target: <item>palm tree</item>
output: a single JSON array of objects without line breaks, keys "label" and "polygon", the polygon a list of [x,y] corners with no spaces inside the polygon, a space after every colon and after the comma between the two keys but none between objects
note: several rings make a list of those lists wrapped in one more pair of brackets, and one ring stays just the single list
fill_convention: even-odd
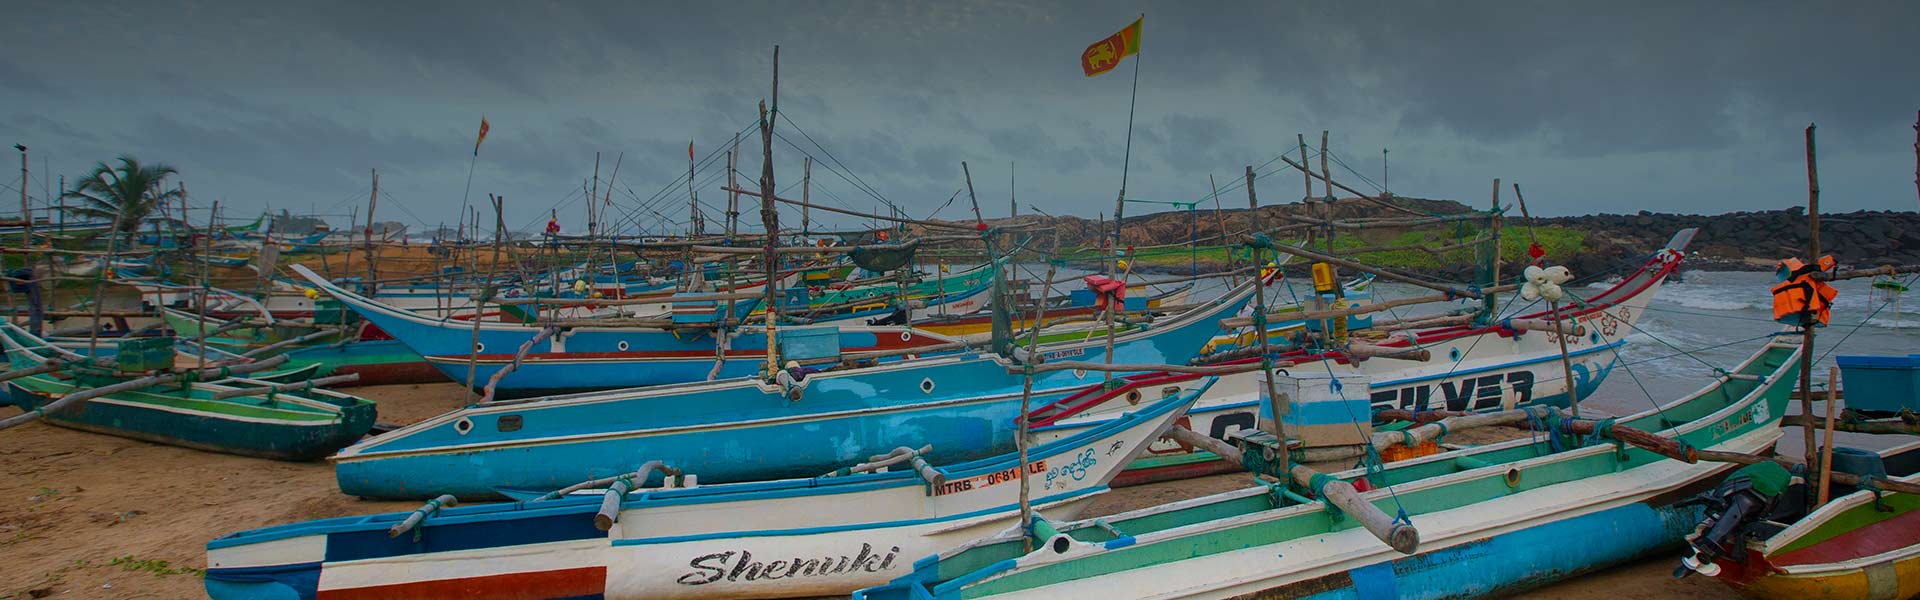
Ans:
[{"label": "palm tree", "polygon": [[83,177],[62,196],[81,200],[81,205],[65,207],[67,212],[91,219],[105,221],[119,220],[119,231],[123,233],[136,233],[144,222],[154,222],[153,213],[165,203],[177,199],[181,193],[177,188],[169,190],[164,182],[167,177],[178,173],[173,167],[163,164],[143,164],[131,156],[121,155],[117,167],[101,161],[88,175]]}]

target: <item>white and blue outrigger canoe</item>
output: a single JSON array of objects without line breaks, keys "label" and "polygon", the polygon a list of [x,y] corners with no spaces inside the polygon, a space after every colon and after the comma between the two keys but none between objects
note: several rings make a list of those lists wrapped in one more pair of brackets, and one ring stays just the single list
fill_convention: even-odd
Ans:
[{"label": "white and blue outrigger canoe", "polygon": [[[1012,450],[1023,377],[1009,371],[1015,362],[989,352],[964,352],[812,374],[789,384],[752,377],[486,403],[463,408],[358,443],[333,457],[341,491],[365,497],[422,498],[445,492],[461,496],[492,496],[507,490],[552,490],[577,481],[621,473],[634,455],[660,459],[718,483],[806,476],[903,445],[927,443],[936,448],[928,460],[945,463],[979,459]],[[1184,364],[1219,328],[1218,321],[1237,312],[1251,297],[1254,285],[1249,281],[1201,307],[1118,337],[1113,348],[1114,364]],[[1058,371],[1034,375],[1033,404],[1045,405],[1104,379],[1100,373]],[[1105,340],[1097,339],[1041,347],[1047,359],[1105,360]],[[630,370],[649,367],[629,362],[612,364]]]},{"label": "white and blue outrigger canoe", "polygon": [[[684,488],[638,489],[626,495],[611,523],[596,519],[608,493],[442,509],[397,536],[389,534],[410,512],[329,519],[232,533],[209,542],[206,588],[213,600],[412,598],[511,599],[538,598],[749,598],[840,595],[911,572],[913,558],[1019,523],[1020,458],[1012,454],[947,467]],[[1119,419],[1030,449],[1027,470],[1033,505],[1054,515],[1077,514],[1108,488],[1106,483],[1148,443],[1160,436],[1206,388],[1205,384],[1147,404]]]},{"label": "white and blue outrigger canoe", "polygon": [[[914,561],[913,573],[855,594],[854,600],[955,600],[985,598],[1170,598],[1437,599],[1506,595],[1678,545],[1699,521],[1701,508],[1682,501],[1708,488],[1734,468],[1728,463],[1682,461],[1613,439],[1610,432],[1627,427],[1677,440],[1682,455],[1690,448],[1752,454],[1774,447],[1801,351],[1796,335],[1776,337],[1741,365],[1688,396],[1630,416],[1593,423],[1584,445],[1550,420],[1540,427],[1556,432],[1314,477],[1313,487],[1269,484],[1086,520],[1045,518]],[[1334,479],[1364,490],[1358,498],[1418,529],[1417,549],[1402,555],[1349,516],[1312,496]],[[1529,410],[1537,417],[1557,420],[1540,407]]]}]

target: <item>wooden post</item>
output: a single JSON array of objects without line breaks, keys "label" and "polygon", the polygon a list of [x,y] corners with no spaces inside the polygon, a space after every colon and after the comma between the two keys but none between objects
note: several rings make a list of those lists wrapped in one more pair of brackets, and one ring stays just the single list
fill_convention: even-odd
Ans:
[{"label": "wooden post", "polygon": [[[1010,160],[1009,182],[1010,198],[1010,217],[1018,217],[1017,200],[1017,189],[1015,181],[1015,163]],[[1917,168],[1916,176],[1920,178],[1920,168]],[[1917,150],[1920,150],[1920,143],[1917,143]],[[1918,179],[1916,183],[1920,183]]]},{"label": "wooden post", "polygon": [[810,155],[803,159],[802,204],[801,208],[802,216],[802,237],[807,236],[810,231],[810,176],[812,159]]},{"label": "wooden post", "polygon": [[[1809,124],[1804,130],[1804,138],[1808,185],[1808,200],[1809,244],[1807,264],[1817,266],[1820,253],[1819,210],[1819,188],[1817,174],[1815,124]],[[1801,413],[1812,419],[1811,371],[1813,367],[1814,331],[1810,316],[1802,319],[1802,335],[1800,375]],[[1805,449],[1805,465],[1814,465],[1818,459],[1814,427],[1803,427],[1803,441]]]},{"label": "wooden post", "polygon": [[1914,144],[1915,154],[1915,178],[1914,180],[1917,194],[1920,194],[1920,114],[1917,114],[1916,121],[1912,128],[1915,130],[1915,140]]},{"label": "wooden post", "polygon": [[970,170],[966,161],[962,161],[963,173],[972,209],[975,216],[977,225],[984,225],[984,223],[978,204],[974,189],[971,183]]},{"label": "wooden post", "polygon": [[[1310,164],[1308,150],[1303,133],[1297,133],[1296,136],[1301,158],[1300,162],[1304,189],[1302,200],[1308,213],[1318,213],[1314,209],[1315,199],[1312,193],[1312,173],[1304,166]],[[1309,229],[1307,244],[1311,248],[1320,232],[1315,229]],[[1256,227],[1254,231],[1258,233],[1260,229]]]},{"label": "wooden post", "polygon": [[[1500,236],[1503,221],[1500,210],[1500,178],[1494,178],[1493,182],[1492,199],[1491,225],[1492,233],[1491,268],[1490,281],[1485,285],[1490,286],[1498,285],[1501,281],[1502,251]],[[1489,318],[1497,317],[1499,313],[1498,296],[1494,294],[1486,294]]]},{"label": "wooden post", "polygon": [[376,264],[376,253],[373,239],[374,215],[379,195],[379,182],[377,170],[370,170],[372,177],[372,189],[369,202],[369,211],[366,217],[366,227],[364,231],[364,245],[367,263],[366,267],[367,277],[365,284],[366,293],[369,298],[375,297],[376,291],[375,283],[378,279]]},{"label": "wooden post", "polygon": [[1822,446],[1820,465],[1820,473],[1817,503],[1813,506],[1818,507],[1826,504],[1830,496],[1829,487],[1832,471],[1833,438],[1835,425],[1835,405],[1840,372],[1838,367],[1830,367],[1826,397],[1825,442]]},{"label": "wooden post", "polygon": [[34,226],[27,192],[29,173],[29,160],[26,146],[17,143],[15,148],[19,150],[21,162],[21,183],[19,188],[22,218],[24,227],[23,247],[31,247],[33,243]]},{"label": "wooden post", "polygon": [[[197,314],[198,318],[198,330],[202,336],[207,336],[206,306],[209,299],[209,280],[208,263],[210,259],[212,240],[212,235],[217,223],[216,218],[218,206],[218,200],[214,200],[210,209],[204,244],[201,254],[199,273],[201,281],[200,297]],[[199,346],[199,357],[200,365],[205,365],[207,361],[207,348],[208,340],[203,338]],[[180,189],[183,201],[187,194],[185,186],[181,182]]]},{"label": "wooden post", "polygon": [[599,197],[598,188],[599,177],[598,176],[601,158],[601,153],[596,151],[592,183],[588,191],[586,205],[588,221],[587,226],[587,242],[589,259],[585,263],[591,269],[591,250],[592,242],[598,230],[598,223],[596,217],[596,201]]}]

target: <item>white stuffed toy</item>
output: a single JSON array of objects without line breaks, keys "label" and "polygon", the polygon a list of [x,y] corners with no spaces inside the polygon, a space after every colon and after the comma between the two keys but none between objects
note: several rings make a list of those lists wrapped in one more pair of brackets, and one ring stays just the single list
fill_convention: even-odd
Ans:
[{"label": "white stuffed toy", "polygon": [[1536,266],[1527,266],[1523,272],[1524,283],[1521,290],[1522,297],[1527,300],[1545,299],[1551,302],[1559,301],[1565,295],[1561,285],[1572,279],[1570,271],[1562,266],[1543,268]]}]

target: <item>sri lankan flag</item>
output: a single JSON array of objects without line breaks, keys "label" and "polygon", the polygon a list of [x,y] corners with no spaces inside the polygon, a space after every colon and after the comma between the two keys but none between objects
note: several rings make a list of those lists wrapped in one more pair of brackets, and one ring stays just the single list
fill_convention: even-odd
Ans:
[{"label": "sri lankan flag", "polygon": [[1085,75],[1089,77],[1103,74],[1115,68],[1124,57],[1136,55],[1140,48],[1140,37],[1144,17],[1142,16],[1124,29],[1090,46],[1082,53],[1081,62]]},{"label": "sri lankan flag", "polygon": [[478,149],[486,137],[490,129],[489,123],[483,116],[479,129],[474,149],[474,156],[477,156]]}]

